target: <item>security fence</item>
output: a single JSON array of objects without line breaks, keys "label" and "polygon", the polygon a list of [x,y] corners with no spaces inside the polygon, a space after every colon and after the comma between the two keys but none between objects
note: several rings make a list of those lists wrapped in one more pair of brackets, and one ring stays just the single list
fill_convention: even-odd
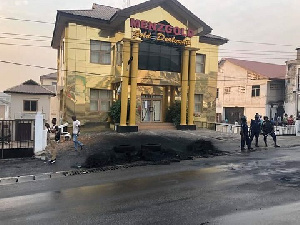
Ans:
[{"label": "security fence", "polygon": [[20,119],[18,120],[0,120],[0,159],[11,158],[15,158],[32,157],[34,154],[34,147],[35,131],[34,133],[35,125],[34,127],[35,121],[33,120]]}]

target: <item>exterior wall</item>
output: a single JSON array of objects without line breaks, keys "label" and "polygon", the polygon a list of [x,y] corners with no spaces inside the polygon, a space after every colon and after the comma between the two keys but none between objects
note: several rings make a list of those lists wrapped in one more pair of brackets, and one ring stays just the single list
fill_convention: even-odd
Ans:
[{"label": "exterior wall", "polygon": [[[124,34],[117,31],[115,33],[111,30],[100,29],[73,23],[69,23],[61,39],[61,46],[58,52],[58,66],[59,70],[58,79],[58,94],[60,98],[60,103],[61,109],[60,116],[65,120],[69,120],[74,113],[84,123],[87,121],[105,121],[108,113],[90,112],[90,89],[100,89],[115,90],[113,84],[122,81],[122,67],[116,65],[116,43],[123,40],[123,38],[130,38],[133,30],[130,26],[130,18],[125,21],[124,28]],[[206,55],[205,73],[196,75],[196,94],[203,94],[203,112],[195,120],[207,122],[215,122],[215,116],[216,104],[215,102],[216,94],[218,63],[217,58],[218,47],[203,43],[199,43],[199,37],[196,36],[191,38],[192,47],[201,49],[197,53]],[[163,91],[163,86],[175,86],[180,87],[181,83],[181,78],[180,73],[167,72],[161,71],[152,71],[138,70],[138,77],[137,110],[141,105],[141,94],[149,92],[162,95]],[[95,40],[111,42],[111,65],[105,65],[90,63],[90,40]],[[172,26],[187,27],[182,23],[161,7],[157,7],[148,11],[132,15],[131,18],[156,22],[164,20],[168,21]],[[64,48],[64,53],[60,50]],[[130,86],[129,88],[129,97],[130,95]],[[64,91],[60,92],[61,88]],[[150,85],[154,87],[149,88]]]},{"label": "exterior wall", "polygon": [[41,85],[53,85],[53,82],[57,82],[57,80],[55,79],[49,79],[45,78],[43,79],[42,77],[41,81]]},{"label": "exterior wall", "polygon": [[285,82],[285,100],[284,104],[285,106],[285,111],[288,115],[292,115],[297,116],[298,113],[299,115],[300,109],[300,103],[299,105],[300,97],[299,99],[300,92],[298,80],[300,75],[299,71],[300,67],[300,60],[294,60],[290,61],[287,61],[286,65],[287,69],[287,72]]},{"label": "exterior wall", "polygon": [[[254,80],[249,79],[250,73],[246,70],[227,61],[220,66],[219,71],[218,78],[219,98],[215,101],[217,101],[217,113],[222,113],[222,119],[225,120],[224,109],[226,107],[244,107],[245,109],[244,115],[249,119],[254,118],[255,113],[259,113],[261,115],[266,115],[267,90],[268,90],[268,79]],[[260,96],[256,97],[251,97],[253,85],[260,85]],[[230,87],[230,93],[228,94],[224,93],[225,87]]]},{"label": "exterior wall", "polygon": [[47,122],[51,122],[50,119],[50,98],[52,98],[48,95],[36,95],[16,94],[11,94],[11,105],[10,118],[13,119],[21,119],[19,118],[28,119],[34,119],[36,114],[36,112],[24,112],[23,107],[23,101],[26,100],[34,100],[38,101],[38,107],[37,111],[41,112],[46,116],[44,117]]}]

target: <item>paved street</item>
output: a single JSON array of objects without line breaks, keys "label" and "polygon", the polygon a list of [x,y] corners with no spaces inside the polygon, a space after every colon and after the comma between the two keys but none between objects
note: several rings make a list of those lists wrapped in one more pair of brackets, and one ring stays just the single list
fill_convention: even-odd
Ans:
[{"label": "paved street", "polygon": [[[139,167],[89,174],[27,182],[0,186],[0,216],[1,224],[199,224],[297,224],[299,219],[300,199],[299,195],[300,175],[299,165],[300,153],[296,137],[279,137],[279,142],[283,147],[276,149],[272,147],[262,148],[255,152],[241,154],[237,152],[231,155],[185,161],[168,165],[162,165]],[[234,142],[223,140],[223,148],[230,148]]]}]

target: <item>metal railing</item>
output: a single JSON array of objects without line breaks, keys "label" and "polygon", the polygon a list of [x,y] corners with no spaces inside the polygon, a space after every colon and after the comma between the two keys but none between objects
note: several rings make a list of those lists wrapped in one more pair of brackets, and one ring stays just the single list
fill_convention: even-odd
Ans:
[{"label": "metal railing", "polygon": [[28,157],[33,155],[34,143],[34,120],[22,119],[18,120],[0,120],[0,149],[1,151],[0,158],[15,158]]}]

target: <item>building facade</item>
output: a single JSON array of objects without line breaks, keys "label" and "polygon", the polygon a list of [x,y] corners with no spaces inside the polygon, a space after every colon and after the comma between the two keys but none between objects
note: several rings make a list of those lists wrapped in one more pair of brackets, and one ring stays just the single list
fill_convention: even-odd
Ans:
[{"label": "building facade", "polygon": [[272,119],[276,114],[280,116],[284,113],[284,103],[285,83],[284,79],[285,75],[285,66],[259,62],[242,60],[228,58],[226,59],[222,59],[219,64],[219,70],[217,90],[218,91],[216,103],[217,107],[217,122],[227,121],[233,124],[236,120],[240,121],[241,116],[245,115],[248,119],[248,120],[253,119],[256,113],[263,116],[267,116]]},{"label": "building facade", "polygon": [[40,85],[36,82],[32,80],[28,80],[19,85],[18,85],[3,91],[11,96],[11,100],[10,119],[14,120],[17,119],[35,119],[35,115],[39,112],[43,114],[45,121],[50,122],[50,105],[51,97],[55,96],[55,93],[44,87]]},{"label": "building facade", "polygon": [[0,93],[0,120],[8,120],[9,118],[10,106],[10,102],[11,98],[10,95],[4,93]]},{"label": "building facade", "polygon": [[300,48],[296,48],[297,54],[297,58],[294,60],[290,60],[286,62],[286,75],[285,82],[286,86],[285,99],[285,112],[289,115],[299,116],[300,114],[300,62]]},{"label": "building facade", "polygon": [[[124,9],[120,9],[94,4],[92,10],[68,10],[58,11],[52,43],[52,47],[58,50],[58,95],[60,99],[60,109],[62,118],[67,120],[74,114],[84,122],[97,122],[106,120],[113,100],[120,99],[121,103],[121,111],[120,128],[135,130],[138,123],[143,122],[164,122],[168,107],[173,104],[176,98],[181,100],[181,123],[183,127],[193,125],[197,122],[215,122],[215,104],[218,64],[218,46],[226,43],[227,39],[211,34],[212,29],[176,0],[152,0]],[[127,114],[128,105],[130,109]]]}]

